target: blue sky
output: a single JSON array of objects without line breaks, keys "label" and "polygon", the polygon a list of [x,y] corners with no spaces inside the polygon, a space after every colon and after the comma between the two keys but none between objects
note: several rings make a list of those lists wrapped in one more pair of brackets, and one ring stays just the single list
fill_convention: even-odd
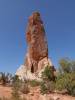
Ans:
[{"label": "blue sky", "polygon": [[7,72],[15,73],[16,69],[22,64],[23,64],[27,48],[27,46],[25,38],[25,30],[27,25],[28,19],[29,16],[35,11],[39,11],[41,14],[42,20],[43,20],[46,33],[48,42],[49,52],[49,56],[51,59],[55,67],[58,67],[58,62],[60,58],[64,57],[68,57],[72,59],[75,59],[75,22],[75,0],[0,0],[0,71]]}]

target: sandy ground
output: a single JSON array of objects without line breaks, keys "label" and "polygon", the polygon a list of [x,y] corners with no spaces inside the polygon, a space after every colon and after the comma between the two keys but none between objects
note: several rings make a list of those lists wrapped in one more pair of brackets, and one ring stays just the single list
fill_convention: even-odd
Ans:
[{"label": "sandy ground", "polygon": [[[50,100],[50,98],[53,98],[54,100],[75,100],[75,97],[69,96],[69,95],[56,94],[55,92],[54,94],[45,94],[45,95],[41,95],[38,87],[34,87],[30,89],[30,93],[27,94],[21,94],[21,96],[27,98],[27,100]],[[12,92],[11,87],[4,87],[0,85],[0,97],[3,97],[4,96],[4,97],[10,98],[11,97],[11,92]],[[57,99],[58,98],[58,99]],[[59,99],[60,98],[60,99]]]},{"label": "sandy ground", "polygon": [[0,97],[5,97],[9,98],[11,95],[11,91],[12,93],[11,88],[12,87],[4,87],[0,85]]}]

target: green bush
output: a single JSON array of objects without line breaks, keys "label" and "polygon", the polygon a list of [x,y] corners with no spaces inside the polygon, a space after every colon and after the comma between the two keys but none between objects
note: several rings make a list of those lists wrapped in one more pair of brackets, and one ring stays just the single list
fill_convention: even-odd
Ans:
[{"label": "green bush", "polygon": [[41,82],[40,87],[40,91],[42,94],[46,94],[48,92],[47,87],[47,85],[43,82]]},{"label": "green bush", "polygon": [[60,75],[57,75],[56,84],[56,89],[61,91],[62,90],[66,90],[68,94],[75,96],[75,61],[73,61],[67,58],[63,59],[61,59],[59,63],[60,67],[59,65],[59,73],[58,74]]},{"label": "green bush", "polygon": [[56,89],[61,91],[62,90],[67,90],[67,93],[71,95],[75,96],[75,73],[66,73],[62,75],[59,75],[56,80]]},{"label": "green bush", "polygon": [[41,82],[40,89],[41,93],[44,94],[49,93],[54,91],[55,87],[55,83],[52,81],[50,81],[46,83],[45,82]]},{"label": "green bush", "polygon": [[73,96],[75,96],[75,80],[71,82],[69,82],[66,86],[66,90],[67,88],[68,94],[69,94]]},{"label": "green bush", "polygon": [[61,90],[65,89],[66,85],[65,82],[66,84],[65,79],[63,75],[59,75],[56,80],[56,89],[61,91]]},{"label": "green bush", "polygon": [[44,71],[42,73],[42,79],[45,81],[54,81],[55,78],[54,73],[54,72],[51,66],[46,66]]},{"label": "green bush", "polygon": [[35,87],[41,85],[39,84],[41,83],[36,80],[32,80],[30,81],[29,82],[32,87]]},{"label": "green bush", "polygon": [[53,92],[55,89],[55,82],[53,81],[49,81],[51,82],[45,83],[47,84],[47,88],[48,92]]},{"label": "green bush", "polygon": [[60,73],[70,73],[75,72],[75,61],[73,61],[68,58],[64,58],[60,60],[59,63],[59,69]]},{"label": "green bush", "polygon": [[61,73],[67,73],[71,72],[71,63],[69,59],[70,58],[64,58],[59,61],[60,69]]},{"label": "green bush", "polygon": [[53,92],[55,88],[55,78],[53,68],[50,66],[46,66],[44,71],[42,72],[42,76],[43,82],[41,82],[41,86],[40,87],[41,93],[45,94],[46,93]]}]

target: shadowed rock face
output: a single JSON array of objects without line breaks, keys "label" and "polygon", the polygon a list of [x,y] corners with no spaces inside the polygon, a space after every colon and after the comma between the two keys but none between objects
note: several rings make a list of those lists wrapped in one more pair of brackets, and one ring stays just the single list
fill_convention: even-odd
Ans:
[{"label": "shadowed rock face", "polygon": [[[28,46],[28,50],[26,55],[25,64],[24,64],[27,68],[27,69],[31,70],[32,73],[36,72],[38,69],[42,69],[39,67],[41,67],[43,66],[39,66],[39,62],[43,59],[46,58],[47,61],[48,55],[48,47],[47,43],[46,36],[43,24],[43,21],[41,20],[40,13],[36,12],[34,12],[29,18],[28,23],[26,35],[26,38]],[[42,65],[44,66],[43,62]]]}]

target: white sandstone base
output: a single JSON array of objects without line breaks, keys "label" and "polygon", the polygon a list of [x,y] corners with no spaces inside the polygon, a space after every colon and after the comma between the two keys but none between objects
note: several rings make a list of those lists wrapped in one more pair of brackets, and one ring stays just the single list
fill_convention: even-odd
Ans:
[{"label": "white sandstone base", "polygon": [[19,76],[19,79],[25,80],[24,79],[32,80],[36,80],[40,81],[41,79],[41,71],[38,73],[31,73],[31,71],[30,70],[26,70],[25,66],[23,65],[22,64],[16,72],[16,73],[14,74]]}]

